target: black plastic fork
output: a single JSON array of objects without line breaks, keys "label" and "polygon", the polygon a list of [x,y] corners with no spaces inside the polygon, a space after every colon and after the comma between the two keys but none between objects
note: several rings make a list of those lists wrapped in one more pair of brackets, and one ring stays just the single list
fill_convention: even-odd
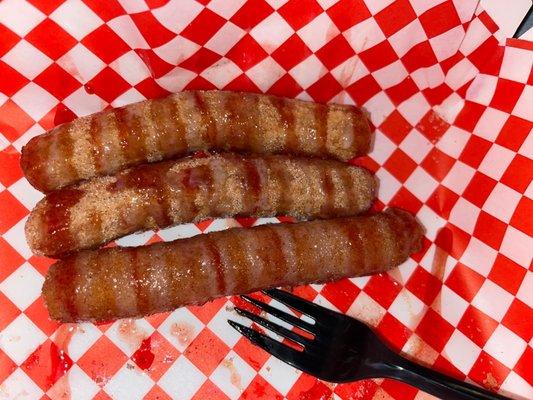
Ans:
[{"label": "black plastic fork", "polygon": [[326,381],[340,383],[372,378],[391,378],[407,383],[435,396],[449,400],[510,399],[467,383],[449,377],[405,359],[391,350],[362,322],[307,301],[282,290],[273,289],[264,291],[268,296],[313,319],[315,323],[310,323],[263,302],[248,296],[241,296],[247,301],[265,312],[309,333],[308,335],[302,335],[241,308],[234,308],[238,313],[267,329],[299,345],[300,349],[288,346],[256,330],[230,320],[230,325],[254,343],[279,359],[309,374]]}]

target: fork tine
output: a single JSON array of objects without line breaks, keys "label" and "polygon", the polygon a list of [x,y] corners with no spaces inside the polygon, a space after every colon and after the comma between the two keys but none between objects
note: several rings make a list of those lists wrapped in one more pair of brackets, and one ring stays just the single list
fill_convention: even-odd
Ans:
[{"label": "fork tine", "polygon": [[260,325],[278,334],[283,337],[287,338],[302,345],[307,346],[311,344],[310,340],[290,330],[278,325],[255,314],[243,309],[239,308],[234,308],[238,313],[243,316],[250,319]]},{"label": "fork tine", "polygon": [[312,360],[307,357],[304,352],[297,351],[255,330],[231,320],[227,322],[235,329],[244,336],[248,338],[251,342],[260,347],[277,358],[297,368],[308,372],[311,365]]},{"label": "fork tine", "polygon": [[307,331],[311,333],[316,329],[314,325],[300,319],[265,303],[248,296],[242,295],[241,297],[250,303],[254,305],[272,315],[294,326],[296,326]]},{"label": "fork tine", "polygon": [[282,290],[276,289],[271,289],[267,290],[263,290],[263,292],[272,298],[279,301],[285,305],[294,309],[316,320],[320,317],[324,323],[323,318],[332,316],[333,312],[323,307],[298,297],[288,292]]}]

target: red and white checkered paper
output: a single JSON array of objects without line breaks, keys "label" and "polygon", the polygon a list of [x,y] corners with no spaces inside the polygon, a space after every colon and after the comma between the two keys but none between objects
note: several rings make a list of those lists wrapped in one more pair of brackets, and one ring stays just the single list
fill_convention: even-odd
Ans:
[{"label": "red and white checkered paper", "polygon": [[[533,43],[502,39],[497,26],[475,0],[201,0],[72,0],[3,0],[0,4],[0,360],[0,398],[151,399],[426,399],[430,396],[393,380],[371,380],[333,386],[302,374],[249,344],[225,323],[228,318],[239,320],[231,307],[238,299],[224,298],[199,307],[190,307],[132,322],[64,327],[50,321],[39,293],[50,260],[31,255],[22,232],[27,215],[42,195],[30,187],[19,167],[20,149],[28,140],[62,122],[104,109],[187,89],[221,89],[260,92],[317,101],[356,104],[370,111],[376,139],[372,154],[355,162],[375,172],[380,181],[378,208],[391,204],[413,211],[427,228],[423,251],[389,274],[297,288],[297,294],[366,321],[395,349],[435,369],[518,398],[533,398],[533,348],[532,197]],[[248,225],[264,222],[246,219],[212,221],[130,236],[118,242],[127,245],[188,236],[239,224]],[[176,334],[176,327],[186,325],[190,338]],[[72,330],[72,341],[65,341],[66,328]],[[129,327],[129,336],[120,333]]]}]

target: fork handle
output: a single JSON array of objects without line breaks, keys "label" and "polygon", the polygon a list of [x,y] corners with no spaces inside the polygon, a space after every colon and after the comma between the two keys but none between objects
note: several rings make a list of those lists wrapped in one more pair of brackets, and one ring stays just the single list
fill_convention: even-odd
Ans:
[{"label": "fork handle", "polygon": [[430,369],[414,363],[402,357],[399,357],[394,364],[388,362],[384,369],[389,378],[398,380],[416,387],[428,393],[443,399],[450,400],[512,400],[509,398],[489,391],[476,386],[447,376]]}]

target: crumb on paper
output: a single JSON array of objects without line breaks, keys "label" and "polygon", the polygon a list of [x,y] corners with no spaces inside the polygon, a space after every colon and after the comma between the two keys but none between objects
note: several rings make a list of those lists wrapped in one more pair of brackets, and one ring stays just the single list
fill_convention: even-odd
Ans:
[{"label": "crumb on paper", "polygon": [[497,390],[499,386],[497,381],[491,372],[488,372],[486,375],[485,379],[482,382],[485,387],[490,390]]}]

